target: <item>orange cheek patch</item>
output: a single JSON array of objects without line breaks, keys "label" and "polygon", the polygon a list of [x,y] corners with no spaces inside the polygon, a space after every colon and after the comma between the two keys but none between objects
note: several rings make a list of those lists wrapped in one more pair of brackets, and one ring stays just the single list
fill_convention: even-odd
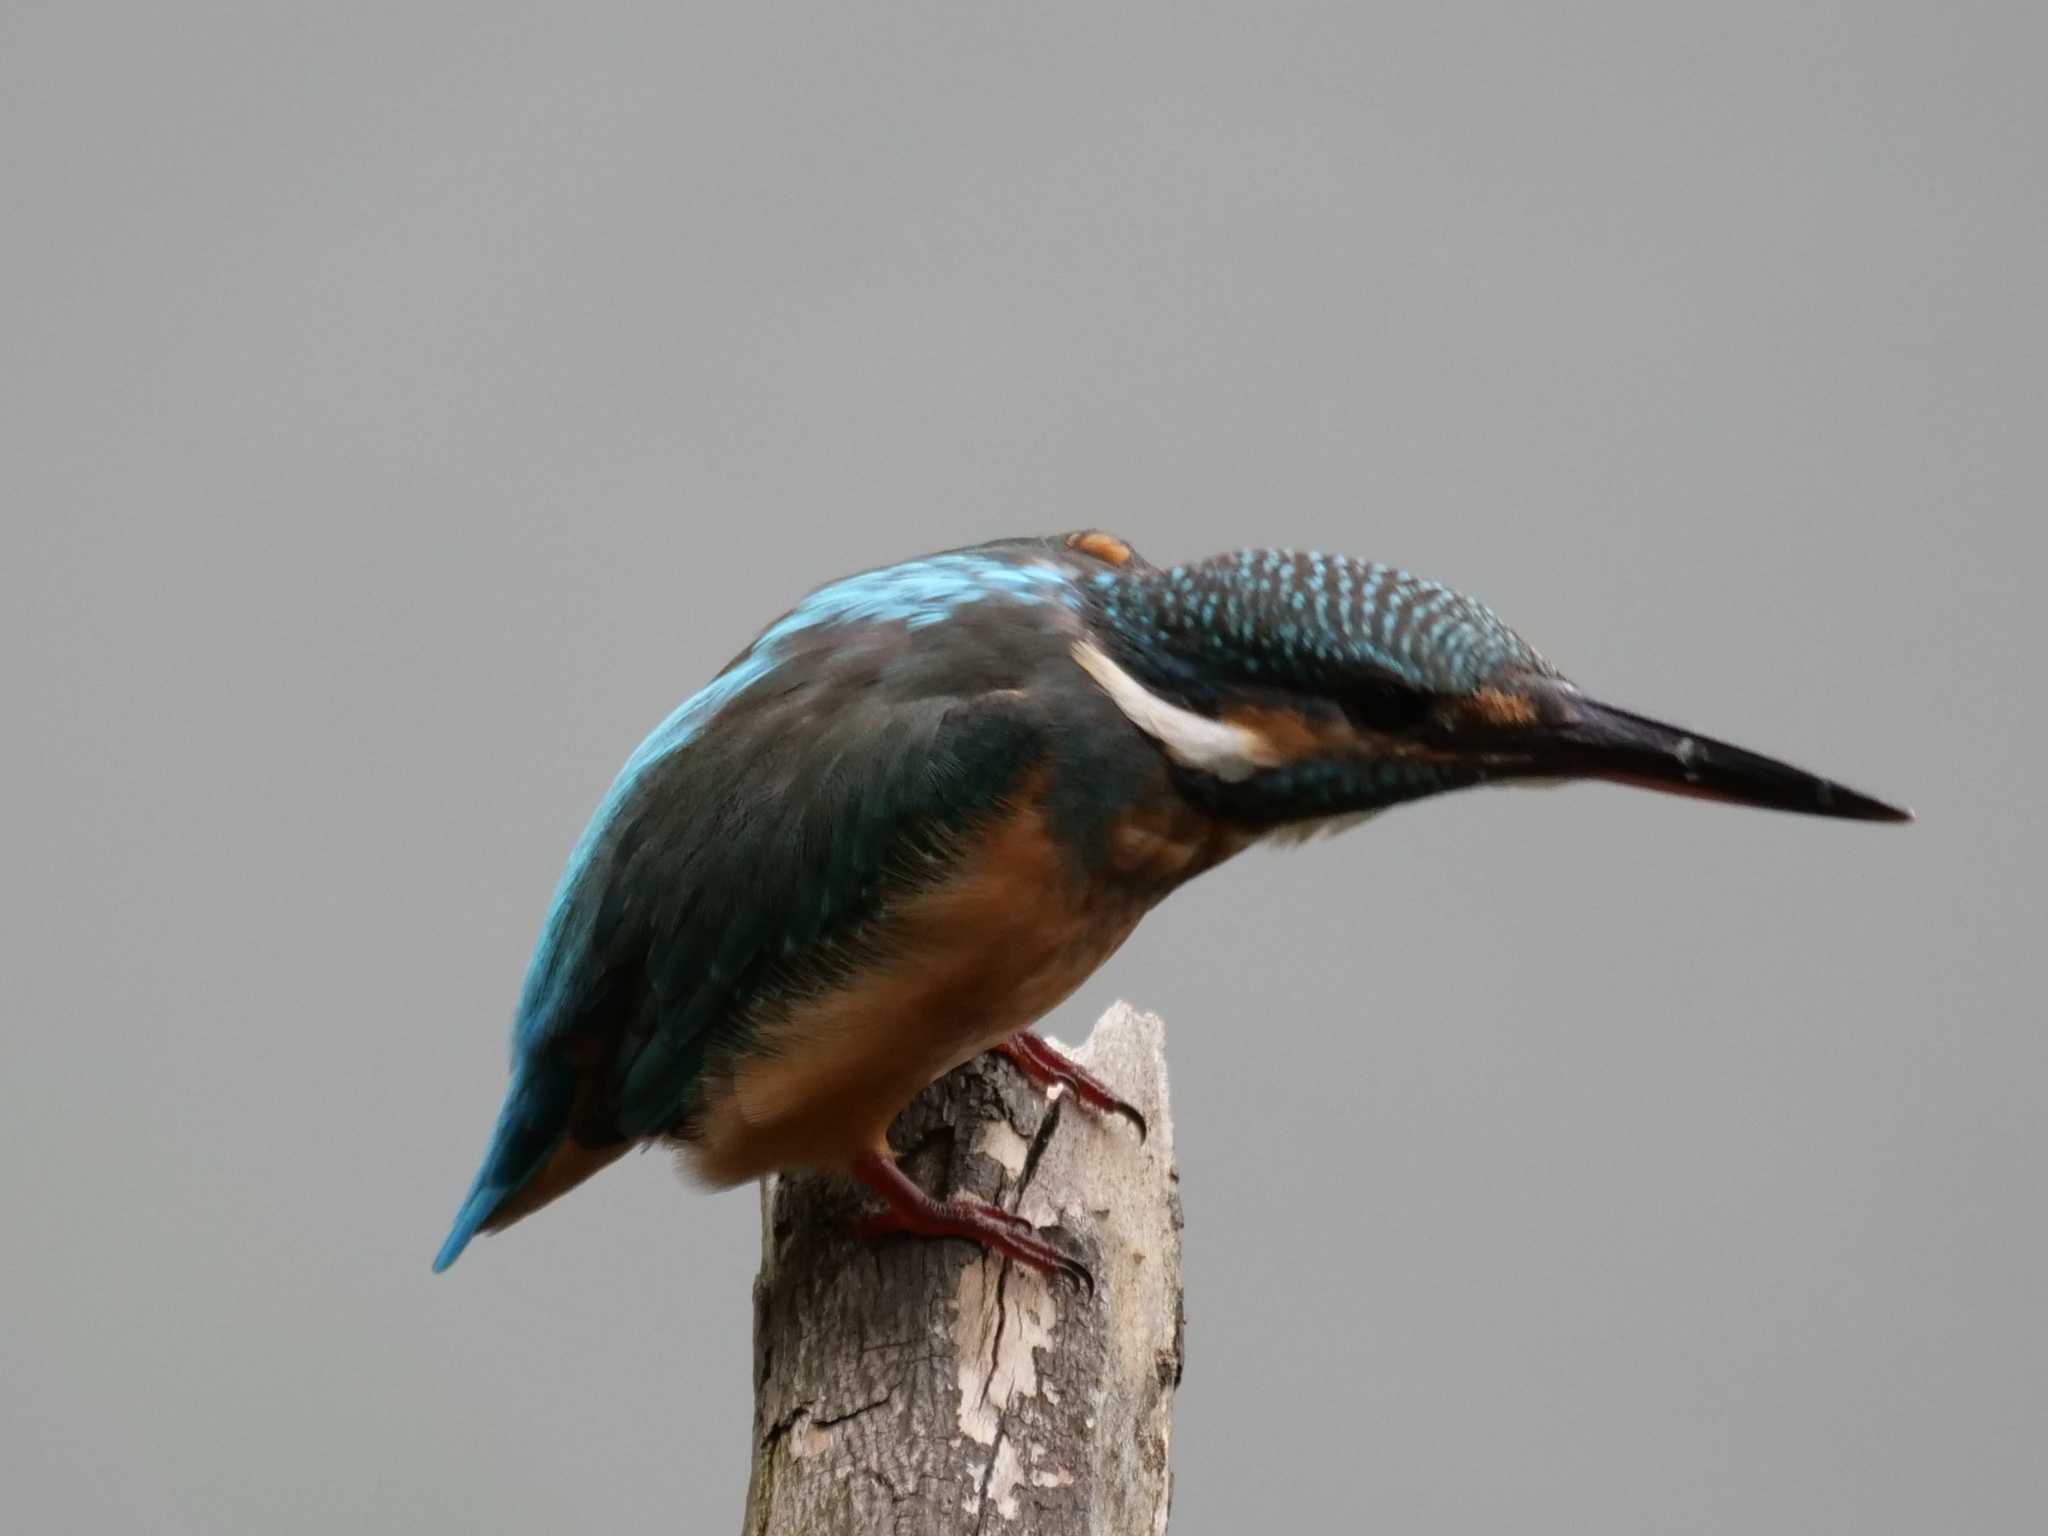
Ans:
[{"label": "orange cheek patch", "polygon": [[[1225,722],[1254,733],[1264,752],[1259,759],[1260,767],[1274,767],[1315,759],[1352,758],[1397,759],[1419,762],[1456,762],[1456,754],[1392,734],[1364,730],[1336,712],[1321,716],[1270,706],[1244,706],[1226,713]],[[1521,702],[1510,698],[1506,702],[1513,707]]]},{"label": "orange cheek patch", "polygon": [[1292,711],[1267,707],[1251,706],[1229,711],[1224,717],[1226,723],[1253,732],[1271,757],[1265,766],[1274,766],[1356,751],[1362,742],[1359,733],[1343,720],[1320,721]]},{"label": "orange cheek patch", "polygon": [[1536,707],[1527,699],[1496,688],[1481,688],[1461,703],[1461,711],[1476,722],[1498,728],[1530,728],[1540,723]]},{"label": "orange cheek patch", "polygon": [[1091,530],[1070,535],[1067,541],[1069,547],[1117,567],[1125,566],[1133,559],[1134,551],[1129,544],[1113,535],[1099,530]]}]

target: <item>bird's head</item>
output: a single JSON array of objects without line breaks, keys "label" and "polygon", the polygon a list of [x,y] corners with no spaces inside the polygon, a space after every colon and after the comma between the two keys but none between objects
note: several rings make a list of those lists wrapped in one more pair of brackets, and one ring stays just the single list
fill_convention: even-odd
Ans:
[{"label": "bird's head", "polygon": [[1129,557],[1088,574],[1090,634],[1075,657],[1132,720],[1167,751],[1187,792],[1235,820],[1279,830],[1375,811],[1396,803],[1475,784],[1598,779],[1752,806],[1851,819],[1903,822],[1911,814],[1774,759],[1597,702],[1584,694],[1484,606],[1447,588],[1384,566],[1315,552],[1248,550],[1166,570]]}]

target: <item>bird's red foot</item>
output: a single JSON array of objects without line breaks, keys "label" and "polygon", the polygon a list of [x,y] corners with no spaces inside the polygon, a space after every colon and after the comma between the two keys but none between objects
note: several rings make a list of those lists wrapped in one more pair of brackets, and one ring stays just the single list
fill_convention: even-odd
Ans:
[{"label": "bird's red foot", "polygon": [[856,1230],[863,1239],[897,1233],[933,1237],[961,1237],[1027,1266],[1048,1278],[1067,1278],[1092,1294],[1093,1280],[1090,1270],[1037,1235],[1026,1219],[978,1200],[936,1200],[925,1192],[889,1157],[871,1153],[854,1164],[853,1176],[883,1199],[886,1210],[860,1222]]},{"label": "bird's red foot", "polygon": [[[956,1195],[951,1200],[931,1202],[941,1210],[952,1213],[964,1213],[977,1222],[994,1222],[1018,1231],[1029,1233],[1036,1230],[1026,1218],[972,1196]],[[951,1235],[926,1232],[925,1227],[914,1225],[893,1207],[862,1218],[855,1226],[855,1236],[864,1239],[907,1233],[915,1235]]]},{"label": "bird's red foot", "polygon": [[1027,1030],[996,1046],[995,1050],[1015,1064],[1029,1079],[1043,1087],[1062,1086],[1069,1091],[1085,1106],[1098,1113],[1125,1117],[1134,1125],[1142,1143],[1147,1137],[1147,1125],[1142,1113],[1082,1067]]}]

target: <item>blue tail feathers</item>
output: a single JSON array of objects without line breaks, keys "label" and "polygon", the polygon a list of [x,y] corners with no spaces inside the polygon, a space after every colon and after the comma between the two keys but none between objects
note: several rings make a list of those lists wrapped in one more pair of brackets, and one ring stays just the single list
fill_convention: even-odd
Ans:
[{"label": "blue tail feathers", "polygon": [[484,1162],[432,1266],[436,1274],[448,1269],[504,1203],[536,1174],[566,1129],[573,1092],[573,1074],[561,1063],[523,1061],[515,1071]]},{"label": "blue tail feathers", "polygon": [[433,1263],[433,1273],[442,1273],[458,1258],[473,1236],[478,1232],[508,1191],[485,1183],[480,1178],[457,1215],[455,1222]]}]

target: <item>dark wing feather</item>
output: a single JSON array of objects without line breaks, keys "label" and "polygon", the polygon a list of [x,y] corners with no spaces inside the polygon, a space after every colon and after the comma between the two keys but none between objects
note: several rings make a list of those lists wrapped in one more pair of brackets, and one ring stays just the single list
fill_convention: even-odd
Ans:
[{"label": "dark wing feather", "polygon": [[606,1107],[617,1135],[638,1138],[671,1129],[686,1114],[707,1054],[745,1048],[744,1023],[753,1006],[784,988],[816,986],[852,962],[863,929],[891,899],[934,878],[965,833],[994,813],[1035,755],[1036,726],[1012,695],[972,699],[928,698],[892,706],[867,697],[823,723],[813,717],[803,741],[769,719],[739,730],[749,768],[718,763],[715,752],[686,752],[657,815],[687,818],[691,825],[658,832],[641,844],[622,874],[628,889],[658,892],[659,921],[627,942],[644,956],[649,999],[644,1037],[623,1039],[612,1059]]},{"label": "dark wing feather", "polygon": [[670,1132],[689,1115],[698,1078],[713,1053],[742,1049],[749,1007],[782,988],[814,985],[851,961],[863,929],[893,898],[935,877],[951,847],[997,809],[1040,751],[1040,727],[1019,693],[997,689],[942,692],[903,686],[895,645],[839,646],[827,666],[790,669],[810,682],[784,687],[775,673],[729,702],[686,742],[650,765],[600,813],[571,862],[529,977],[514,1041],[513,1081],[489,1155],[436,1267],[444,1266],[540,1166],[565,1132],[591,1146]]}]

